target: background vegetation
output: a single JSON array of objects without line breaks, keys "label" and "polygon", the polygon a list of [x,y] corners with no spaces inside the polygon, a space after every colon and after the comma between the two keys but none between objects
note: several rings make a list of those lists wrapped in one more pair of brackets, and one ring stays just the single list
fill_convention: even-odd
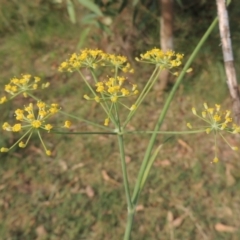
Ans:
[{"label": "background vegetation", "polygon": [[[46,157],[36,136],[27,148],[0,155],[0,239],[7,240],[58,240],[78,240],[82,239],[93,240],[121,239],[124,230],[126,217],[126,205],[121,175],[121,169],[115,136],[65,136],[46,134],[47,144],[53,150],[53,157]],[[97,48],[127,56],[136,70],[134,77],[141,89],[151,70],[149,66],[141,66],[134,61],[134,57],[151,48],[159,45],[158,13],[154,1],[143,1],[135,12],[130,2],[119,14],[120,5],[112,1],[97,1],[105,15],[101,17],[83,7],[78,1],[73,1],[76,17],[76,24],[72,23],[67,10],[67,1],[14,1],[0,0],[0,66],[2,90],[11,77],[26,73],[39,76],[51,83],[51,87],[41,94],[41,98],[50,102],[59,102],[65,111],[78,113],[82,116],[101,122],[102,116],[96,104],[83,101],[82,97],[86,90],[76,74],[58,73],[57,68],[70,54],[82,48]],[[240,239],[240,170],[239,153],[231,150],[223,142],[219,143],[221,163],[214,165],[210,163],[214,157],[213,146],[214,139],[204,134],[199,135],[175,137],[165,145],[154,165],[140,200],[135,220],[132,239],[144,240],[155,239],[201,239],[235,240]],[[194,71],[185,78],[173,102],[163,125],[163,130],[185,130],[187,121],[195,122],[191,112],[191,106],[200,107],[205,100],[210,104],[220,103],[227,108],[231,108],[222,59],[218,29],[216,28],[193,64]],[[175,51],[185,53],[186,59],[217,13],[214,1],[184,1],[175,1]],[[152,129],[153,125],[174,80],[172,78],[167,90],[160,94],[156,89],[151,92],[130,125],[131,129]],[[127,136],[126,141],[127,162],[130,176],[130,182],[133,186],[148,140],[148,136]],[[240,10],[240,3],[234,0],[229,9],[230,21],[236,66],[240,64],[240,50],[239,46],[240,32],[239,22]],[[13,119],[14,110],[24,104],[23,99],[0,106],[1,122]],[[13,143],[17,136],[1,131],[0,146],[7,146]],[[234,145],[239,145],[239,138],[230,136],[227,140]],[[84,124],[74,123],[74,129],[79,130],[87,128]],[[157,141],[162,142],[165,136],[159,136]],[[238,77],[240,73],[237,67]]]}]

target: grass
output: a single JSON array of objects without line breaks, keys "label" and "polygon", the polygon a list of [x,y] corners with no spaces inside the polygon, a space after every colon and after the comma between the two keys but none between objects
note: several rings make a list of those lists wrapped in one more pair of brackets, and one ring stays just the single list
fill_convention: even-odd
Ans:
[{"label": "grass", "polygon": [[[46,157],[36,136],[25,150],[16,149],[8,154],[1,154],[0,171],[0,239],[23,240],[58,240],[75,240],[83,239],[92,240],[121,239],[124,230],[126,217],[126,203],[122,180],[118,149],[115,136],[96,136],[62,135],[45,134],[46,143],[53,151],[53,157]],[[132,239],[144,240],[155,239],[201,239],[236,240],[240,238],[240,209],[239,204],[240,174],[239,153],[231,151],[222,141],[219,145],[221,162],[216,165],[210,164],[213,158],[213,138],[204,134],[174,137],[164,146],[155,162],[139,202],[133,230]],[[82,97],[86,90],[75,74],[70,75],[58,73],[57,66],[75,50],[78,42],[77,26],[71,26],[66,22],[56,25],[57,16],[54,16],[47,21],[47,16],[38,24],[37,33],[33,27],[31,31],[42,36],[40,45],[29,46],[28,35],[23,31],[5,34],[0,47],[0,64],[2,84],[6,83],[9,78],[27,72],[38,75],[51,82],[52,87],[41,96],[51,102],[59,101],[64,110],[77,113],[90,119],[97,119],[100,123],[104,117],[96,104],[87,102],[83,104]],[[191,106],[200,107],[205,100],[213,105],[216,101],[229,108],[231,104],[223,74],[224,70],[218,55],[212,55],[207,45],[194,63],[194,71],[186,77],[174,99],[163,126],[163,130],[186,130],[186,121],[194,123],[195,119],[191,112]],[[152,91],[130,125],[131,129],[152,129],[168,92],[166,91],[160,100],[156,98],[157,93]],[[134,184],[149,136],[127,135],[125,141],[126,145],[127,163],[131,186]],[[16,107],[23,105],[24,99],[0,106],[1,112],[1,122],[8,121]],[[11,145],[16,136],[1,131],[1,145]],[[135,74],[141,87],[149,69],[143,67]],[[76,131],[86,129],[86,125],[74,123]],[[232,144],[239,145],[238,137],[227,138]],[[156,145],[161,143],[164,137],[159,135]],[[62,122],[62,118],[57,121]]]}]

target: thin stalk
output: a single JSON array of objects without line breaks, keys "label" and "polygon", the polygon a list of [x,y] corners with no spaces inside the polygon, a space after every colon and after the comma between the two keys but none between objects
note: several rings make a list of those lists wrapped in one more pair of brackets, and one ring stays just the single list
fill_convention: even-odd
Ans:
[{"label": "thin stalk", "polygon": [[154,133],[168,135],[179,135],[184,134],[182,135],[187,134],[193,134],[205,132],[207,131],[204,129],[198,129],[200,130],[184,131],[140,131],[142,130],[138,131],[124,131],[123,134],[152,134]]},{"label": "thin stalk", "polygon": [[110,130],[111,129],[107,127],[96,123],[90,121],[76,116],[68,113],[61,110],[59,110],[59,114],[60,113],[67,116],[77,120],[79,120],[93,126],[106,130]]},{"label": "thin stalk", "polygon": [[70,132],[56,131],[52,130],[51,133],[62,134],[77,135],[116,135],[119,133],[115,132]]},{"label": "thin stalk", "polygon": [[130,112],[125,121],[123,125],[123,129],[125,128],[128,123],[134,115],[135,114],[137,109],[148,93],[153,85],[156,81],[157,80],[159,75],[161,71],[162,70],[158,68],[160,67],[156,67],[148,81],[138,98],[135,103],[136,107],[133,111]]},{"label": "thin stalk", "polygon": [[215,18],[211,25],[209,27],[204,35],[201,39],[189,58],[178,78],[170,93],[160,114],[156,125],[153,133],[150,140],[142,163],[141,166],[137,179],[132,197],[132,201],[134,205],[136,205],[140,191],[140,185],[142,181],[143,175],[152,151],[157,135],[157,132],[160,128],[162,124],[167,112],[171,102],[175,94],[175,93],[179,86],[187,70],[190,66],[197,54],[208,37],[216,25],[218,21],[218,18]]},{"label": "thin stalk", "polygon": [[147,82],[147,83],[141,93],[136,101],[135,105],[136,104],[137,106],[138,104],[141,100],[144,94],[149,87],[150,83],[151,84],[153,78],[154,80],[154,76],[155,76],[159,75],[157,74],[156,73],[159,68],[158,69],[157,65],[153,72],[148,81]]},{"label": "thin stalk", "polygon": [[88,82],[86,78],[84,76],[78,68],[77,71],[81,77],[84,81],[87,86],[94,96],[96,96],[96,94],[92,87],[91,86]]},{"label": "thin stalk", "polygon": [[[102,97],[104,101],[103,101],[105,105],[105,106],[109,113],[109,106],[107,102],[106,100],[105,102],[105,97],[103,93],[101,92],[100,91],[101,97]],[[91,68],[90,71],[92,75],[95,82],[96,84],[98,82],[97,78],[93,70]]]}]

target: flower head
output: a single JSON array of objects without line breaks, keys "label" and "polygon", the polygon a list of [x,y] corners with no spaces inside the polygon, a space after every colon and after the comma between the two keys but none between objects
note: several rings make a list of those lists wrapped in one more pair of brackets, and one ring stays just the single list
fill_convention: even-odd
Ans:
[{"label": "flower head", "polygon": [[65,71],[72,72],[78,69],[85,68],[97,69],[100,66],[107,66],[114,67],[114,69],[119,69],[123,71],[124,72],[131,72],[131,74],[134,70],[131,67],[125,56],[123,56],[112,54],[108,54],[102,51],[103,50],[94,49],[96,50],[90,49],[85,49],[80,51],[80,53],[73,53],[70,58],[60,64],[59,71]]},{"label": "flower head", "polygon": [[[34,107],[32,103],[31,103],[23,108],[25,109],[17,109],[15,112],[15,118],[20,122],[11,126],[9,123],[5,122],[2,126],[3,130],[15,132],[19,132],[24,131],[23,135],[14,145],[9,148],[1,148],[0,152],[6,152],[8,151],[16,145],[18,144],[19,147],[24,148],[28,143],[33,133],[33,132],[37,132],[38,135],[47,155],[49,155],[50,152],[46,147],[42,139],[40,132],[42,130],[49,132],[54,127],[50,124],[45,121],[51,116],[57,113],[59,110],[58,104],[52,104],[49,106],[45,103],[41,101],[40,101],[36,103],[38,110],[34,112]],[[26,137],[28,137],[27,138],[26,142],[21,141]]]},{"label": "flower head", "polygon": [[[11,79],[9,83],[5,85],[5,91],[12,96],[9,98],[11,99],[22,93],[25,96],[23,97],[27,97],[27,95],[28,91],[32,91],[38,89],[39,85],[39,82],[42,80],[38,77],[33,77],[29,74],[24,74],[19,78],[15,77]],[[8,100],[6,96],[5,96],[1,98],[0,99],[0,105]],[[43,89],[49,86],[49,83],[44,83],[46,84],[42,84],[42,89]]]},{"label": "flower head", "polygon": [[117,76],[116,78],[114,77],[110,77],[106,80],[108,81],[98,82],[95,84],[96,88],[96,92],[101,94],[99,97],[100,100],[105,100],[103,101],[109,100],[113,102],[115,102],[123,98],[131,96],[138,94],[138,90],[136,90],[137,86],[133,84],[131,89],[126,89],[128,88],[124,87],[124,83],[126,82],[126,78],[124,77]]},{"label": "flower head", "polygon": [[162,69],[172,69],[172,68],[180,66],[182,63],[183,54],[175,53],[174,51],[170,50],[169,50],[165,52],[160,49],[156,48],[151,49],[153,50],[148,51],[145,53],[140,55],[141,57],[141,59],[136,58],[137,61],[139,61],[156,65],[160,67]]},{"label": "flower head", "polygon": [[[114,77],[110,77],[106,80],[101,82],[97,82],[95,85],[96,89],[95,90],[95,96],[93,97],[89,97],[86,93],[83,97],[87,100],[93,100],[97,102],[98,103],[103,103],[110,102],[111,104],[109,111],[113,110],[113,104],[118,102],[119,103],[126,108],[131,111],[135,109],[136,107],[135,105],[128,107],[124,104],[122,102],[123,99],[129,97],[133,96],[138,94],[137,85],[135,84],[130,84],[130,87],[127,86],[127,80],[125,77],[118,76]],[[108,126],[109,120],[109,115],[108,117],[105,121],[104,125]]]},{"label": "flower head", "polygon": [[[232,124],[233,120],[231,116],[231,111],[229,110],[221,111],[221,107],[218,103],[217,105],[216,103],[214,107],[209,107],[207,103],[204,103],[203,106],[204,107],[201,113],[201,115],[198,114],[195,108],[192,108],[192,110],[193,114],[202,120],[205,124],[204,126],[199,128],[209,134],[211,133],[214,134],[215,142],[215,157],[213,161],[214,162],[218,162],[217,151],[217,136],[220,136],[227,144],[230,148],[234,150],[238,150],[238,147],[234,146],[231,146],[230,144],[223,135],[224,132],[228,133],[235,134],[240,132],[240,126],[237,125],[233,123]],[[187,125],[190,129],[193,129],[192,125],[188,122]]]},{"label": "flower head", "polygon": [[95,49],[97,50],[89,49],[83,49],[85,50],[81,50],[79,54],[73,53],[70,58],[60,64],[59,71],[65,71],[72,72],[78,69],[83,68],[92,68],[94,69],[101,65],[102,63],[106,58],[107,54],[105,53],[101,50]]},{"label": "flower head", "polygon": [[131,67],[129,62],[128,62],[126,57],[124,56],[112,54],[107,54],[106,63],[106,65],[114,66],[113,67],[121,70],[126,73],[126,72],[133,73],[134,71],[133,67],[132,69]]}]

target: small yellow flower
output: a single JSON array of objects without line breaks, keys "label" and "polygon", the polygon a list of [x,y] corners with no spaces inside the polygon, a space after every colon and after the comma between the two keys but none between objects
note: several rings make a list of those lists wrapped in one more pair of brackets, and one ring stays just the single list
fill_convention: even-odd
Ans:
[{"label": "small yellow flower", "polygon": [[12,130],[11,124],[10,126],[6,121],[2,126],[3,130],[9,131],[13,131]]},{"label": "small yellow flower", "polygon": [[192,127],[191,123],[187,123],[187,127],[190,129],[192,129]]},{"label": "small yellow flower", "polygon": [[66,128],[70,128],[72,124],[71,122],[67,120],[68,121],[65,121],[64,127]]},{"label": "small yellow flower", "polygon": [[42,124],[43,123],[39,120],[33,120],[31,123],[32,127],[36,128],[40,128]]},{"label": "small yellow flower", "polygon": [[0,150],[0,152],[8,152],[10,150],[7,148],[2,147]]},{"label": "small yellow flower", "polygon": [[54,127],[50,124],[46,124],[45,127],[46,130],[49,131]]},{"label": "small yellow flower", "polygon": [[190,68],[188,69],[187,69],[186,73],[189,73],[193,71],[193,70],[194,69]]},{"label": "small yellow flower", "polygon": [[25,148],[26,146],[26,145],[22,140],[19,144],[20,149],[21,148]]},{"label": "small yellow flower", "polygon": [[106,118],[104,122],[104,125],[107,126],[109,125],[109,118]]},{"label": "small yellow flower", "polygon": [[96,97],[94,98],[96,102],[100,102],[100,98],[98,96],[94,96]]},{"label": "small yellow flower", "polygon": [[110,98],[112,102],[115,102],[113,103],[117,102],[118,97],[116,96],[111,96],[111,98]]},{"label": "small yellow flower", "polygon": [[175,76],[179,76],[179,72],[174,72],[173,75]]},{"label": "small yellow flower", "polygon": [[90,100],[90,97],[89,96],[85,94],[83,97],[87,100]]},{"label": "small yellow flower", "polygon": [[203,104],[205,109],[206,109],[207,111],[208,107],[207,103],[205,103]]},{"label": "small yellow flower", "polygon": [[211,132],[211,128],[207,128],[206,131],[207,135],[208,134]]},{"label": "small yellow flower", "polygon": [[46,153],[46,155],[51,156],[51,154],[52,154],[50,150],[47,150]]},{"label": "small yellow flower", "polygon": [[6,102],[7,100],[6,96],[5,96],[1,98],[0,99],[0,104],[2,104]]},{"label": "small yellow flower", "polygon": [[18,132],[21,131],[21,126],[22,128],[21,124],[15,124],[12,128],[13,133],[14,132]]},{"label": "small yellow flower", "polygon": [[48,82],[44,83],[41,85],[42,90],[43,89],[48,88],[50,85],[50,83]]},{"label": "small yellow flower", "polygon": [[41,81],[40,77],[34,77],[34,79],[36,83],[40,81]]},{"label": "small yellow flower", "polygon": [[[206,111],[202,111],[202,117],[205,118],[206,118],[207,114]],[[195,115],[196,115],[196,114],[195,113]]]},{"label": "small yellow flower", "polygon": [[137,106],[134,104],[130,107],[130,111],[131,111],[135,110]]},{"label": "small yellow flower", "polygon": [[192,111],[194,115],[197,115],[196,110],[193,106]]}]

